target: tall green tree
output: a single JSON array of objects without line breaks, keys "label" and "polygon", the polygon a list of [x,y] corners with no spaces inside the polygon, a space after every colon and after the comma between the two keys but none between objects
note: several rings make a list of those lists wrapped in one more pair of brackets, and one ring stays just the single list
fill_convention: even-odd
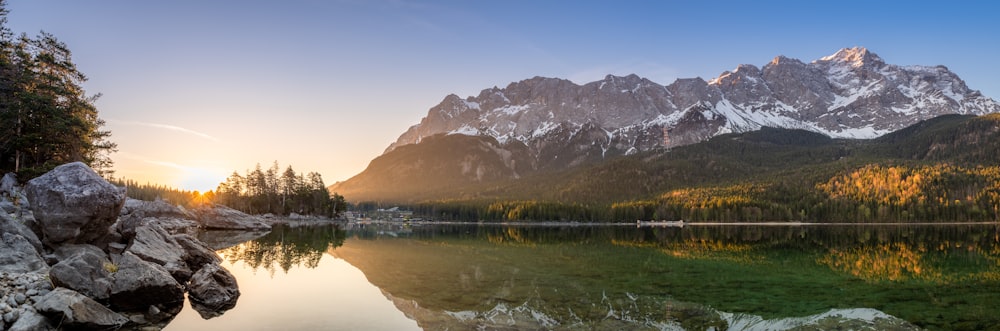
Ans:
[{"label": "tall green tree", "polygon": [[72,60],[72,54],[66,44],[58,40],[55,36],[43,31],[33,39],[22,33],[17,39],[6,26],[6,9],[4,1],[0,1],[0,171],[15,171],[23,178],[32,178],[66,162],[82,161],[106,175],[110,175],[112,162],[107,154],[116,151],[117,145],[109,140],[110,132],[102,129],[104,121],[99,118],[95,102],[100,95],[88,95],[81,85],[88,79],[76,66]]},{"label": "tall green tree", "polygon": [[279,166],[276,160],[266,172],[258,163],[252,171],[247,171],[244,176],[235,171],[225,182],[221,183],[213,194],[215,202],[252,214],[263,214],[268,213],[282,215],[296,214],[338,217],[346,210],[347,205],[344,197],[337,194],[331,195],[319,173],[311,172],[305,174],[297,173],[289,166],[279,174]]}]

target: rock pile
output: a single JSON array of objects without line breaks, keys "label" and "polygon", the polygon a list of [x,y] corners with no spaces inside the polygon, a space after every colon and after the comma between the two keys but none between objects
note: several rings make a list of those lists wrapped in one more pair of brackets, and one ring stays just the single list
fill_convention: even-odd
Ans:
[{"label": "rock pile", "polygon": [[193,306],[204,316],[217,316],[234,306],[240,294],[235,278],[219,264],[220,260],[213,250],[185,232],[195,226],[196,214],[162,203],[149,203],[126,199],[124,189],[110,184],[83,163],[70,163],[58,167],[44,175],[29,181],[22,191],[11,173],[0,181],[0,330],[52,330],[56,328],[85,329],[115,329],[125,327],[162,326],[180,312],[187,291]]}]

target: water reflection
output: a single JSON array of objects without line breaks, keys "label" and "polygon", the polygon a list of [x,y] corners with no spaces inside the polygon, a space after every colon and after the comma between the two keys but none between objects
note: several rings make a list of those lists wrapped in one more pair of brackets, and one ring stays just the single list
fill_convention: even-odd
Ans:
[{"label": "water reflection", "polygon": [[785,330],[794,323],[817,323],[851,325],[851,329],[905,328],[911,323],[926,329],[982,329],[1000,323],[1000,318],[992,313],[993,302],[1000,298],[998,228],[994,225],[904,226],[698,226],[682,228],[640,228],[620,226],[419,226],[349,229],[347,244],[331,252],[365,272],[369,280],[426,329],[525,328],[560,329],[584,328],[657,329],[678,327],[692,329],[741,325]]},{"label": "water reflection", "polygon": [[300,227],[296,228],[284,227],[275,227],[268,235],[227,248],[217,251],[221,256],[230,263],[241,261],[245,263],[253,270],[262,269],[266,270],[273,275],[276,266],[286,273],[294,267],[316,268],[324,254],[329,250],[343,245],[346,232],[338,227],[324,226],[326,227]]},{"label": "water reflection", "polygon": [[513,226],[392,224],[331,228],[277,228],[271,234],[218,251],[239,281],[243,295],[236,309],[209,321],[188,319],[182,311],[170,329],[286,329],[290,330],[335,329],[519,330],[530,329],[563,330],[613,329],[617,330],[796,329],[901,330],[923,328],[934,330],[985,330],[1000,324],[1000,316],[993,311],[1000,296],[1000,232],[996,225],[904,226],[689,226],[684,228],[601,225]]},{"label": "water reflection", "polygon": [[[419,330],[415,322],[403,315],[379,289],[368,282],[362,272],[344,261],[333,258],[323,252],[344,245],[344,231],[333,227],[297,228],[276,227],[271,234],[219,251],[225,258],[222,264],[236,276],[242,294],[236,307],[221,316],[205,320],[189,305],[164,329],[181,331],[196,330],[374,330],[396,331]],[[215,237],[223,237],[223,233],[215,233]]]}]

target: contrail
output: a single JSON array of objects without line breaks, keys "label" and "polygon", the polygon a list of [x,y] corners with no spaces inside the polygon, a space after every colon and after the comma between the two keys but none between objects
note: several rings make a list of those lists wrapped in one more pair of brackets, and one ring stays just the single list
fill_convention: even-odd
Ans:
[{"label": "contrail", "polygon": [[201,137],[215,142],[219,142],[219,139],[215,137],[208,134],[193,130],[177,126],[165,124],[144,122],[135,121],[119,120],[115,120],[109,119],[109,121],[121,124],[130,125],[134,125],[152,127],[181,132]]}]

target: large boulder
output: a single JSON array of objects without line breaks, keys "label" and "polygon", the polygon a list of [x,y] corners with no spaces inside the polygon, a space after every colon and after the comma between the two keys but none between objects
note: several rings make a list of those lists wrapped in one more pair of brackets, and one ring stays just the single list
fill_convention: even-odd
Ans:
[{"label": "large boulder", "polygon": [[48,266],[45,261],[36,249],[28,240],[19,234],[5,232],[0,235],[0,272],[15,273],[44,272],[48,271]]},{"label": "large boulder", "polygon": [[112,283],[111,273],[117,270],[117,266],[111,263],[107,255],[97,247],[90,245],[69,245],[60,247],[58,255],[67,256],[52,266],[49,272],[50,278],[54,285],[70,289],[97,300],[107,300],[110,295]]},{"label": "large boulder", "polygon": [[35,218],[41,228],[43,242],[53,246],[63,243],[91,243],[108,235],[110,226],[116,221],[125,200],[125,189],[111,184],[101,177],[92,169],[79,161],[62,165],[43,175],[29,181],[25,188]]},{"label": "large boulder", "polygon": [[111,310],[90,298],[74,291],[64,288],[56,288],[35,303],[35,308],[40,312],[59,322],[61,326],[68,329],[84,329],[88,330],[117,329],[124,325],[129,321],[126,317]]},{"label": "large boulder", "polygon": [[185,262],[184,259],[186,253],[183,247],[174,240],[171,235],[159,226],[155,224],[147,224],[135,228],[135,234],[130,246],[125,250],[146,261],[155,263],[163,267],[176,279],[181,282],[186,281],[191,276],[192,272]]},{"label": "large boulder", "polygon": [[114,308],[126,311],[139,311],[146,310],[150,305],[179,303],[184,301],[184,289],[170,274],[167,270],[157,264],[145,261],[129,251],[121,255],[113,258],[118,270],[112,275],[114,279],[109,302]]},{"label": "large boulder", "polygon": [[194,210],[200,227],[205,229],[214,230],[268,230],[272,227],[260,217],[251,215],[220,205],[205,205]]},{"label": "large boulder", "polygon": [[217,316],[235,306],[240,295],[237,283],[235,277],[224,268],[216,264],[206,264],[196,273],[192,277],[188,285],[188,297],[193,308],[204,318],[209,318]]}]

